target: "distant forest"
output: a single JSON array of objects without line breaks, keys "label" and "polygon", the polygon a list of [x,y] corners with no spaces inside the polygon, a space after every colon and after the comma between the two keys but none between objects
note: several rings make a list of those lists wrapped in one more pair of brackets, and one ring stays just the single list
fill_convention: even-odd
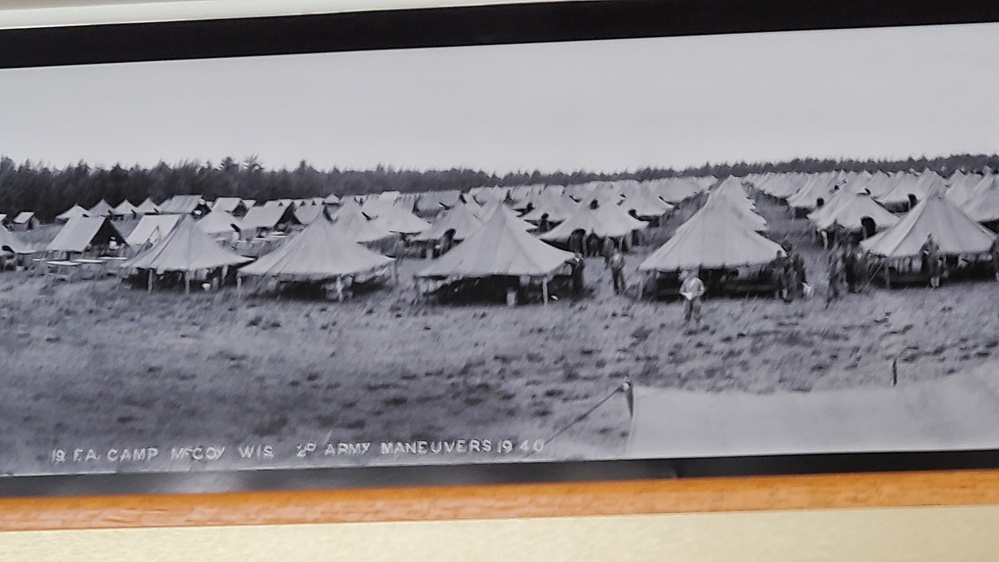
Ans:
[{"label": "distant forest", "polygon": [[707,163],[700,167],[683,169],[655,168],[613,173],[517,171],[500,176],[470,169],[433,170],[429,171],[399,170],[381,166],[372,170],[318,170],[304,161],[294,170],[266,170],[254,156],[241,161],[228,157],[218,164],[193,162],[170,165],[163,163],[151,168],[115,166],[111,168],[92,167],[82,162],[59,170],[26,162],[19,164],[6,157],[0,158],[0,213],[13,213],[26,210],[35,211],[42,220],[50,220],[76,203],[88,209],[102,199],[115,206],[126,199],[136,205],[148,197],[159,203],[173,195],[196,194],[210,200],[224,195],[260,200],[338,195],[358,195],[385,191],[416,192],[439,190],[467,190],[474,187],[536,184],[569,185],[598,180],[636,179],[642,181],[673,177],[712,175],[718,177],[770,172],[881,171],[888,172],[933,170],[946,177],[956,171],[977,172],[984,169],[999,170],[999,155],[965,154],[942,157],[910,159],[898,161],[868,160],[797,159],[776,163]]}]

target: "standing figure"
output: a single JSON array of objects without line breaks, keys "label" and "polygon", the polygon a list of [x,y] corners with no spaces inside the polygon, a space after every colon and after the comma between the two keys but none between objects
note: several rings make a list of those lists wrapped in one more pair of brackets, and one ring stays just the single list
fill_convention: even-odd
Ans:
[{"label": "standing figure", "polygon": [[705,291],[704,283],[694,271],[688,270],[681,273],[681,278],[682,282],[680,290],[681,295],[685,298],[684,309],[684,317],[685,327],[690,331],[694,331],[698,329],[700,325],[701,301]]},{"label": "standing figure", "polygon": [[577,296],[582,296],[584,291],[584,275],[585,261],[581,253],[576,252],[572,264],[571,274],[572,284],[572,293]]},{"label": "standing figure", "polygon": [[582,230],[576,230],[571,233],[568,243],[569,247],[569,251],[581,257],[585,251],[584,244],[584,234]]},{"label": "standing figure", "polygon": [[786,279],[784,273],[784,267],[785,257],[783,251],[777,251],[776,256],[768,265],[769,274],[772,282],[776,288],[776,298],[782,299],[786,298],[787,287],[785,284]]},{"label": "standing figure", "polygon": [[920,249],[922,258],[923,268],[923,272],[929,276],[929,283],[931,288],[938,288],[940,285],[940,273],[941,267],[939,253],[939,247],[933,238],[932,233],[927,235],[926,240]]},{"label": "standing figure", "polygon": [[990,250],[992,261],[996,281],[999,281],[999,235],[998,233],[992,243]]},{"label": "standing figure", "polygon": [[537,229],[539,233],[545,233],[551,230],[551,224],[549,218],[549,213],[544,213],[541,217],[539,224],[538,229]]},{"label": "standing figure", "polygon": [[794,264],[790,257],[786,257],[783,261],[783,268],[781,273],[783,278],[782,284],[784,288],[783,299],[786,302],[791,302],[793,301],[798,290],[798,286]]},{"label": "standing figure", "polygon": [[600,239],[596,234],[591,232],[586,240],[586,255],[589,257],[594,257],[599,255],[600,251]]},{"label": "standing figure", "polygon": [[843,255],[838,245],[835,245],[829,257],[828,268],[828,287],[826,305],[827,309],[832,301],[841,298],[842,286],[845,277],[844,272]]},{"label": "standing figure", "polygon": [[605,265],[609,264],[611,258],[615,252],[619,251],[618,245],[615,242],[610,236],[604,237],[601,251],[601,255],[603,256],[605,261]]},{"label": "standing figure", "polygon": [[856,263],[856,254],[849,245],[844,247],[843,259],[844,275],[848,292],[853,293],[857,292],[858,282],[855,274],[857,270]]},{"label": "standing figure", "polygon": [[607,267],[611,270],[612,283],[615,294],[622,294],[625,290],[625,284],[623,271],[625,266],[625,261],[623,253],[618,249],[615,248],[607,263]]},{"label": "standing figure", "polygon": [[804,288],[807,283],[807,276],[806,267],[803,259],[800,254],[792,251],[791,260],[795,273],[795,290],[799,292],[800,295],[804,295]]}]

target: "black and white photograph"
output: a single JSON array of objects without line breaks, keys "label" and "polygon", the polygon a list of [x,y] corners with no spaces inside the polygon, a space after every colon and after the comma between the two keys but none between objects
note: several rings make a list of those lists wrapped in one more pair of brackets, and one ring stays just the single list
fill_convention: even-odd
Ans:
[{"label": "black and white photograph", "polygon": [[999,449],[999,24],[984,23],[376,50],[2,69],[0,78],[0,475],[9,476],[221,471]]}]

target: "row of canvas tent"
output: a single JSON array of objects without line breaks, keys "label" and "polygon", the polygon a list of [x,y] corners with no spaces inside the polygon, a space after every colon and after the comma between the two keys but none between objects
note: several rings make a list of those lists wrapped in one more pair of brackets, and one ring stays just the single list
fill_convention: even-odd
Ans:
[{"label": "row of canvas tent", "polygon": [[[861,248],[873,255],[889,259],[918,258],[928,235],[932,235],[942,256],[973,256],[988,253],[997,236],[984,225],[996,226],[999,221],[999,175],[955,174],[946,182],[933,171],[918,174],[896,174],[896,185],[904,185],[919,193],[918,202],[900,218],[876,202],[871,186],[891,176],[882,173],[839,175],[842,186],[834,192],[826,204],[809,214],[809,218],[819,231],[835,227],[855,232],[862,228],[863,219],[868,218],[875,226],[875,232],[861,242]],[[781,192],[777,186],[794,184],[776,173],[765,177],[747,178],[749,182],[758,181],[758,190],[780,199]],[[805,186],[814,185],[809,179]]]},{"label": "row of canvas tent", "polygon": [[947,198],[979,223],[987,224],[999,222],[999,187],[996,183],[997,176],[992,173],[979,174],[958,172],[945,179],[932,170],[917,173],[901,172],[891,174],[862,172],[857,173],[833,172],[810,174],[771,174],[749,176],[745,179],[765,194],[785,202],[800,214],[809,213],[829,204],[840,193],[845,192],[854,194],[866,192],[869,197],[890,211],[899,212],[906,211],[933,192],[944,192]]}]

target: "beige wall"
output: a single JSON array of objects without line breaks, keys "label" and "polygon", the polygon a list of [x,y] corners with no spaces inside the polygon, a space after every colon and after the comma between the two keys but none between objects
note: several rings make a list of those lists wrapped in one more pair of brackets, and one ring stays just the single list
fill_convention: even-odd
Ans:
[{"label": "beige wall", "polygon": [[407,523],[384,523],[241,527],[22,532],[0,534],[2,560],[59,561],[210,561],[443,560],[495,560],[505,562],[524,560],[668,560],[672,562],[753,561],[954,561],[999,559],[999,506],[730,513]]}]

